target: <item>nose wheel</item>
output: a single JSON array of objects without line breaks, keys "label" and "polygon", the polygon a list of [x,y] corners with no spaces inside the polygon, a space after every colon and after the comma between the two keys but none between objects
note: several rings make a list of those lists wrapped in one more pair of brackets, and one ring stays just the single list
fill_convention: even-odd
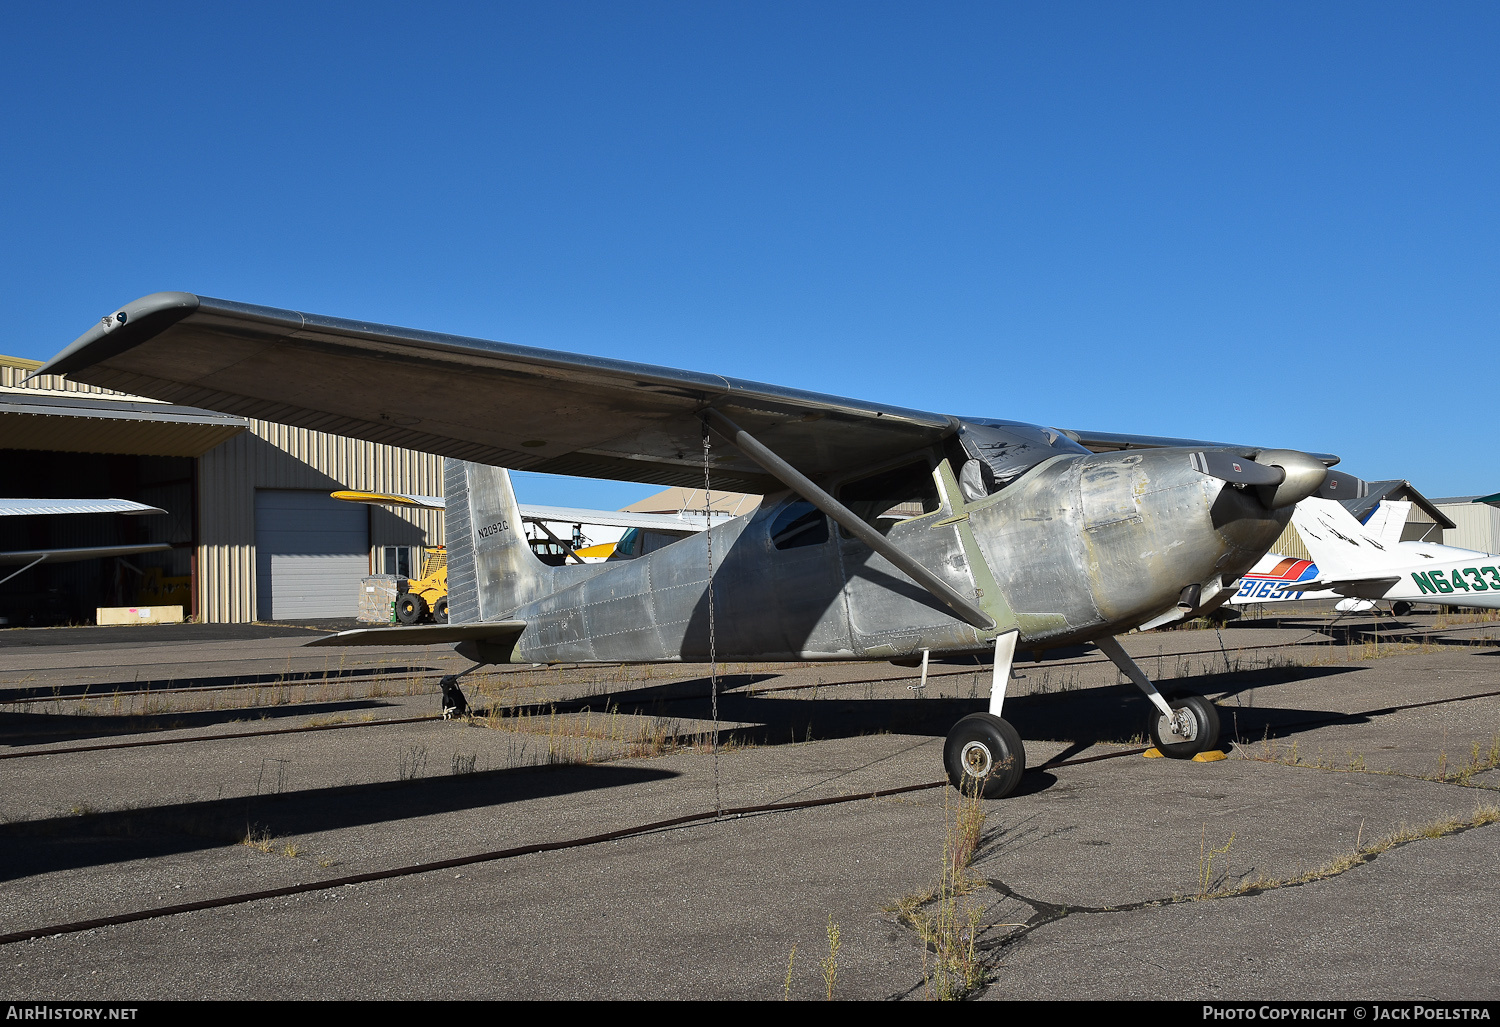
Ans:
[{"label": "nose wheel", "polygon": [[1170,718],[1157,711],[1151,720],[1150,732],[1153,743],[1162,754],[1170,758],[1186,759],[1215,748],[1220,734],[1220,723],[1216,706],[1201,695],[1186,695],[1168,700],[1174,715]]},{"label": "nose wheel", "polygon": [[948,734],[944,750],[944,761],[950,783],[969,795],[976,789],[984,798],[997,799],[1010,794],[1019,784],[1025,769],[1025,755],[1023,743],[1016,729],[1002,718],[986,713],[975,713],[961,719]]}]

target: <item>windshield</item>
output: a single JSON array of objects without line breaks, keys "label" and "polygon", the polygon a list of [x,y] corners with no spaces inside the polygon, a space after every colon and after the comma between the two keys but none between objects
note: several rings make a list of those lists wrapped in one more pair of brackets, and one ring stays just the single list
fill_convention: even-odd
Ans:
[{"label": "windshield", "polygon": [[1052,457],[1067,454],[1088,454],[1088,450],[1057,430],[1016,422],[983,419],[963,420],[957,438],[967,459],[959,473],[961,487],[966,500],[973,501],[998,491],[1038,464]]}]

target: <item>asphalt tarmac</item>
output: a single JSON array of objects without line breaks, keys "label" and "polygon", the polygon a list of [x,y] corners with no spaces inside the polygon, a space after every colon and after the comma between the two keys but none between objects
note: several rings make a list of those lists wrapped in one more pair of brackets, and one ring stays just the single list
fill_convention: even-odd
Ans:
[{"label": "asphalt tarmac", "polygon": [[[560,667],[476,671],[463,679],[475,717],[442,721],[437,678],[469,666],[443,647],[339,652],[299,647],[316,632],[289,626],[6,630],[0,636],[0,935],[48,934],[0,943],[0,995],[23,1000],[276,999],[781,999],[1070,998],[1455,1000],[1500,998],[1492,945],[1500,924],[1500,621],[1453,616],[1272,620],[1128,636],[1123,644],[1163,686],[1202,691],[1220,704],[1228,758],[1211,764],[1144,758],[1148,704],[1099,654],[1084,648],[1018,664],[1005,709],[1026,743],[1029,771],[1016,795],[970,809],[941,781],[943,735],[961,715],[986,708],[990,673],[975,665],[933,663],[925,689],[914,670],[884,664],[730,665],[719,670],[718,745],[706,666]],[[945,867],[967,836],[978,847],[954,888]],[[126,922],[74,929],[109,916]]]}]

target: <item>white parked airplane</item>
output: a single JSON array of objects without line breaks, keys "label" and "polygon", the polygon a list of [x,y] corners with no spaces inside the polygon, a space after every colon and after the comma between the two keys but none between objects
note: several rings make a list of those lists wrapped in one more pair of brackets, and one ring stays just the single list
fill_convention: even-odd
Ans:
[{"label": "white parked airplane", "polygon": [[[162,509],[123,499],[0,499],[0,516],[20,516],[112,513],[137,515],[167,513]],[[132,555],[171,549],[168,543],[143,544],[4,551],[0,553],[0,565],[22,564],[21,568],[0,579],[2,583],[45,561],[51,563],[73,562],[91,559]]]},{"label": "white parked airplane", "polygon": [[1309,561],[1269,553],[1245,576],[1230,603],[1237,605],[1268,602],[1342,597],[1336,608],[1344,612],[1374,609],[1376,599],[1391,601],[1398,616],[1409,612],[1414,602],[1453,606],[1500,608],[1500,555],[1417,541],[1399,541],[1411,503],[1383,501],[1366,524],[1361,524],[1339,502],[1310,498],[1298,503],[1292,521],[1313,559]]}]

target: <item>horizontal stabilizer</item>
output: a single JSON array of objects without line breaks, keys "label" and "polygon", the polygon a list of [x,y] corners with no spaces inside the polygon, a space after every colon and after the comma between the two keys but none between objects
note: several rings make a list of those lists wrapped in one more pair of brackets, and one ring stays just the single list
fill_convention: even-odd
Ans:
[{"label": "horizontal stabilizer", "polygon": [[1398,576],[1348,579],[1322,580],[1299,582],[1294,585],[1284,587],[1282,591],[1311,592],[1332,592],[1339,595],[1353,598],[1376,599],[1384,597],[1391,587],[1401,580]]},{"label": "horizontal stabilizer", "polygon": [[332,646],[415,645],[454,643],[471,641],[494,644],[504,644],[514,641],[526,627],[525,621],[498,621],[486,623],[441,624],[353,629],[321,637],[307,643],[304,647]]}]

